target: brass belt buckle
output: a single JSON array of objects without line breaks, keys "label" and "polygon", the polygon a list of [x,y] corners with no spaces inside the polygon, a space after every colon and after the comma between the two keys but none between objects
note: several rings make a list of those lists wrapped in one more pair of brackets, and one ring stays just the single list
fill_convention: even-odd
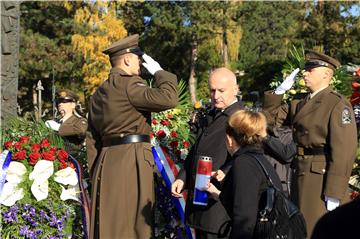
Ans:
[{"label": "brass belt buckle", "polygon": [[304,156],[304,148],[302,147],[298,147],[297,150],[297,154],[300,156]]}]

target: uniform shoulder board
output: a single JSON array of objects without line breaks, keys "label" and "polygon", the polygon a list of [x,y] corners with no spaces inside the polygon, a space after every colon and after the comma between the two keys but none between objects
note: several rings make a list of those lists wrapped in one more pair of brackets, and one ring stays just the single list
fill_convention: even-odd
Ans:
[{"label": "uniform shoulder board", "polygon": [[342,124],[351,124],[352,121],[351,116],[351,112],[349,107],[344,107],[342,113],[341,117],[343,118],[341,120]]},{"label": "uniform shoulder board", "polygon": [[331,93],[339,98],[344,98],[342,97],[344,96],[339,93],[333,90],[329,92]]}]

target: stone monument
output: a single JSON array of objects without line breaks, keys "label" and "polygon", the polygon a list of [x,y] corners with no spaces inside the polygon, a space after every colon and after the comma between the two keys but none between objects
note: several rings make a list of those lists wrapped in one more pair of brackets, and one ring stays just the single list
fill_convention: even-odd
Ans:
[{"label": "stone monument", "polygon": [[1,99],[0,110],[1,126],[9,119],[17,115],[17,102],[18,80],[19,51],[19,49],[20,4],[20,1],[1,1],[1,74],[1,93],[0,95]]}]

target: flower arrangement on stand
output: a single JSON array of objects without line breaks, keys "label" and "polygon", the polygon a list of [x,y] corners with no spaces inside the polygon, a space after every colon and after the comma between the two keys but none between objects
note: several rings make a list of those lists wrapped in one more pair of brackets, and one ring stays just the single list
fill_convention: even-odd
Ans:
[{"label": "flower arrangement on stand", "polygon": [[[177,168],[181,168],[188,153],[190,145],[190,133],[188,123],[188,114],[186,110],[175,109],[153,114],[151,140],[153,146],[161,146],[171,158]],[[155,204],[155,238],[185,238],[185,229],[175,206],[170,192],[160,174],[155,174],[155,193],[156,197]]]},{"label": "flower arrangement on stand", "polygon": [[2,129],[6,141],[2,149],[11,155],[11,160],[6,171],[6,180],[0,195],[1,221],[1,238],[83,238],[84,233],[82,220],[81,205],[79,195],[79,184],[74,165],[70,159],[68,154],[61,146],[61,139],[50,131],[41,123],[34,123],[24,120],[20,120],[15,124],[20,124],[18,128],[6,127]]},{"label": "flower arrangement on stand", "polygon": [[[194,139],[190,132],[190,128],[188,124],[191,106],[189,97],[185,82],[180,81],[178,87],[180,93],[177,107],[174,109],[162,112],[152,114],[152,120],[151,125],[152,127],[151,140],[154,150],[156,148],[164,150],[166,154],[171,162],[174,170],[177,171],[182,167],[192,143]],[[154,228],[155,238],[188,238],[187,236],[188,230],[182,221],[183,215],[180,215],[179,208],[171,194],[169,187],[169,178],[165,179],[163,169],[161,173],[157,165],[157,171],[155,174],[155,193]]]}]

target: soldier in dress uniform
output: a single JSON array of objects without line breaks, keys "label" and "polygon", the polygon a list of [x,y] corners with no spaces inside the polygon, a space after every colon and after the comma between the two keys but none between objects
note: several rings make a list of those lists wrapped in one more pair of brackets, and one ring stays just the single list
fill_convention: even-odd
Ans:
[{"label": "soldier in dress uniform", "polygon": [[321,53],[313,51],[306,51],[306,59],[303,76],[307,87],[310,93],[299,99],[295,97],[289,105],[281,104],[283,93],[290,89],[295,80],[298,69],[273,92],[265,92],[264,108],[273,115],[284,114],[290,117],[290,122],[292,126],[294,139],[297,145],[297,155],[293,165],[295,172],[295,180],[292,185],[292,198],[299,206],[305,217],[309,236],[311,235],[314,226],[320,217],[325,213],[332,210],[349,199],[348,188],[348,183],[354,162],[357,145],[356,127],[353,111],[349,102],[346,98],[332,89],[329,85],[335,69],[341,65],[336,59]]},{"label": "soldier in dress uniform", "polygon": [[[136,34],[125,38],[113,44],[103,52],[109,56],[112,68],[108,78],[91,97],[89,107],[89,125],[86,139],[89,171],[92,179],[92,196],[90,234],[90,238],[110,239],[123,238],[151,238],[152,234],[151,226],[154,197],[153,174],[154,164],[149,135],[151,130],[151,112],[157,112],[176,107],[178,97],[177,86],[177,76],[162,69],[158,62],[142,52],[138,45],[139,35]],[[142,65],[154,76],[153,88],[149,87],[146,81],[140,77],[140,65],[143,59]]]},{"label": "soldier in dress uniform", "polygon": [[56,92],[56,96],[55,100],[57,109],[59,113],[59,119],[46,121],[45,124],[49,127],[58,132],[58,133],[63,139],[65,144],[65,148],[68,152],[74,156],[79,152],[84,145],[84,141],[86,133],[87,127],[87,120],[83,117],[77,112],[77,106],[79,98],[73,91],[67,89],[63,89]]}]

